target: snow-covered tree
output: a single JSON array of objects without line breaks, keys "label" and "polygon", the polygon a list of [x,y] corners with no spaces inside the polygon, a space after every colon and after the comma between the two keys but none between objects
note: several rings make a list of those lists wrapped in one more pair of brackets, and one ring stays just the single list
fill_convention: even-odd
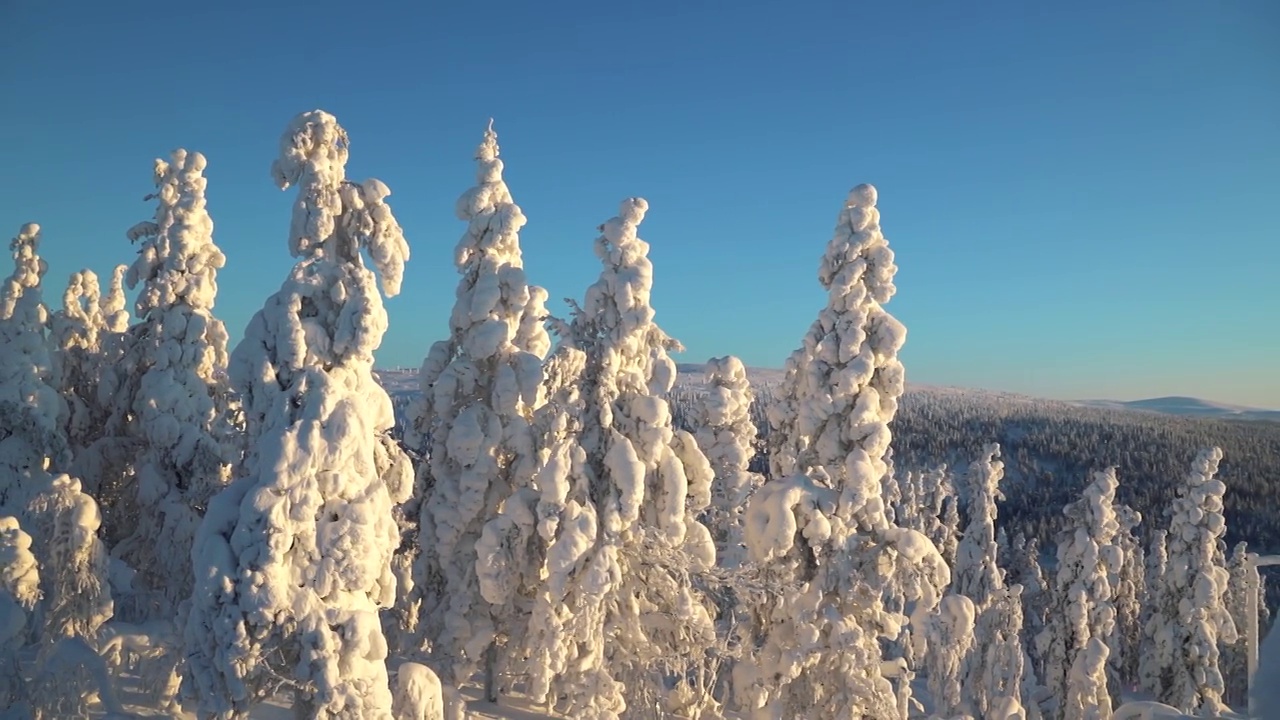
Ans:
[{"label": "snow-covered tree", "polygon": [[1111,650],[1108,669],[1113,700],[1119,701],[1121,692],[1136,684],[1142,639],[1141,611],[1145,590],[1145,554],[1134,530],[1142,521],[1142,515],[1126,505],[1116,507],[1119,530],[1115,541],[1120,550],[1122,564],[1110,582],[1112,587],[1116,612],[1115,637],[1107,641]]},{"label": "snow-covered tree", "polygon": [[1164,620],[1168,598],[1165,589],[1165,575],[1168,563],[1167,546],[1168,530],[1158,529],[1153,532],[1149,550],[1145,558],[1144,586],[1146,591],[1141,611],[1142,641],[1138,670],[1138,682],[1142,689],[1156,696],[1163,696],[1166,682],[1165,668],[1171,666],[1173,649],[1172,635],[1166,631]]},{"label": "snow-covered tree", "polygon": [[[876,188],[861,184],[848,193],[820,266],[819,280],[828,293],[828,303],[787,363],[785,377],[769,410],[772,478],[758,490],[747,509],[746,540],[752,559],[788,579],[797,586],[772,609],[770,630],[735,676],[735,689],[751,704],[745,709],[758,715],[777,717],[882,718],[900,715],[899,698],[882,674],[880,640],[896,640],[907,617],[887,611],[882,600],[893,583],[910,589],[914,615],[921,621],[937,604],[950,575],[936,549],[922,533],[889,523],[882,500],[882,481],[889,471],[890,424],[904,388],[904,371],[897,355],[905,340],[905,328],[881,307],[895,293],[893,254],[880,230]],[[910,585],[894,578],[896,573],[916,573]]]},{"label": "snow-covered tree", "polygon": [[561,711],[579,718],[612,718],[637,705],[659,702],[666,712],[686,699],[687,681],[671,692],[661,683],[697,665],[714,640],[714,629],[703,599],[692,587],[690,574],[713,566],[716,552],[709,531],[695,519],[709,503],[713,471],[690,433],[674,429],[666,396],[675,381],[675,365],[667,353],[681,347],[655,324],[650,298],[653,277],[647,243],[637,237],[637,228],[649,206],[643,198],[623,200],[618,216],[603,224],[594,247],[604,269],[569,322],[558,325],[563,347],[583,352],[580,378],[582,406],[576,417],[566,418],[561,440],[548,447],[536,478],[538,531],[546,547],[545,588],[534,605],[528,662],[531,696],[545,703],[555,685]]},{"label": "snow-covered tree", "polygon": [[[469,224],[455,250],[455,262],[460,276],[448,339],[433,344],[420,372],[424,396],[413,421],[418,433],[430,438],[428,465],[419,470],[430,474],[428,495],[421,505],[419,547],[432,549],[419,555],[413,584],[425,603],[421,628],[431,647],[430,663],[443,680],[457,686],[470,678],[500,634],[505,642],[510,614],[507,576],[516,570],[499,561],[496,549],[477,545],[486,524],[496,516],[504,500],[531,483],[538,462],[531,427],[532,414],[541,400],[542,360],[551,344],[544,326],[546,291],[526,282],[518,233],[527,220],[504,183],[497,139],[491,124],[476,152],[477,185],[463,194],[456,205],[457,216]],[[491,585],[490,602],[481,588],[487,582]]]},{"label": "snow-covered tree", "polygon": [[139,450],[132,463],[133,491],[116,509],[117,521],[129,523],[113,553],[134,567],[146,587],[163,593],[172,606],[191,595],[191,551],[194,535],[209,499],[226,485],[229,478],[229,390],[226,386],[227,331],[212,312],[217,290],[216,273],[226,260],[212,239],[213,224],[205,205],[204,155],[177,149],[168,161],[156,159],[154,176],[157,205],[154,218],[130,229],[129,238],[142,241],[140,251],[126,278],[129,288],[142,285],[135,304],[139,323],[131,328],[115,397],[117,415],[123,418],[120,429]]},{"label": "snow-covered tree", "polygon": [[[1255,594],[1255,600],[1259,613],[1265,612],[1266,604],[1258,568],[1250,561],[1247,542],[1239,542],[1234,547],[1227,565],[1229,580],[1224,599],[1228,613],[1235,620],[1238,633],[1235,642],[1220,641],[1220,668],[1225,687],[1224,700],[1231,707],[1243,707],[1247,703],[1248,685],[1247,638],[1245,629],[1250,621],[1250,593]],[[1266,628],[1263,618],[1258,617],[1259,627]]]},{"label": "snow-covered tree", "polygon": [[[1120,549],[1114,543],[1120,527],[1115,508],[1116,477],[1114,467],[1094,474],[1081,499],[1064,508],[1069,524],[1059,537],[1057,551],[1057,567],[1048,625],[1037,639],[1044,658],[1044,683],[1059,702],[1057,717],[1067,720],[1081,720],[1083,709],[1067,698],[1084,698],[1105,706],[1103,717],[1109,716],[1111,706],[1105,671],[1106,654],[1102,654],[1102,665],[1095,668],[1098,658],[1096,645],[1101,644],[1103,651],[1114,630],[1116,615],[1110,578],[1124,565]],[[1082,686],[1099,681],[1102,687]]]},{"label": "snow-covered tree", "polygon": [[52,383],[52,361],[46,339],[47,311],[42,299],[41,282],[48,265],[39,256],[40,227],[33,223],[26,224],[10,244],[15,270],[0,286],[0,508],[8,507],[8,512],[21,517],[28,501],[45,486],[44,470],[47,459],[66,461],[66,438],[61,432],[62,419],[65,415],[65,405]]},{"label": "snow-covered tree", "polygon": [[[1023,617],[1020,585],[1012,585],[1007,587],[1002,586],[990,589],[986,603],[979,609],[973,632],[973,643],[964,659],[963,674],[960,683],[966,712],[974,718],[1000,718],[1021,717],[1024,673],[1030,670],[1025,667],[1025,652],[1021,633]],[[931,649],[936,652],[951,653],[951,648],[935,646]]]},{"label": "snow-covered tree", "polygon": [[28,612],[32,610],[41,596],[40,581],[36,559],[31,551],[32,539],[20,526],[17,517],[5,516],[0,518],[0,707],[10,708],[24,699],[24,680],[18,660],[19,652],[24,643]]},{"label": "snow-covered tree", "polygon": [[1172,645],[1172,651],[1163,656],[1170,663],[1161,670],[1164,678],[1158,699],[1183,711],[1219,715],[1225,708],[1222,702],[1224,683],[1218,666],[1219,642],[1234,642],[1237,629],[1223,601],[1230,575],[1215,557],[1218,542],[1225,530],[1223,511],[1224,483],[1215,477],[1223,453],[1217,448],[1210,448],[1198,454],[1172,505],[1167,544],[1168,557],[1162,601],[1158,607],[1160,631]]},{"label": "snow-covered tree", "polygon": [[1069,676],[1066,686],[1066,694],[1062,698],[1060,716],[1069,720],[1110,720],[1112,711],[1112,702],[1107,690],[1106,665],[1110,650],[1104,640],[1096,636],[1088,638],[1083,647],[1079,649],[1069,671]]},{"label": "snow-covered tree", "polygon": [[999,489],[999,483],[1003,476],[1004,468],[998,443],[985,446],[980,458],[972,464],[966,477],[968,488],[968,521],[958,547],[951,591],[969,597],[981,611],[985,606],[991,593],[1003,587],[1003,573],[998,566],[995,524],[997,513],[996,501],[1004,498]]},{"label": "snow-covered tree", "polygon": [[114,610],[108,578],[109,560],[106,549],[97,535],[102,521],[97,502],[83,491],[79,481],[64,474],[58,474],[31,500],[33,549],[42,570],[40,576],[43,601],[41,637],[46,648],[64,638],[76,637],[93,640],[102,626],[112,617]]},{"label": "snow-covered tree", "polygon": [[[409,248],[385,198],[390,190],[380,181],[351,182],[345,176],[349,137],[332,115],[318,110],[296,116],[284,133],[272,174],[281,189],[298,186],[288,245],[298,261],[282,286],[253,318],[231,357],[230,378],[241,397],[252,449],[243,461],[243,474],[211,501],[194,543],[195,591],[186,629],[188,681],[198,696],[202,716],[244,718],[253,704],[279,689],[292,688],[299,717],[383,719],[391,717],[385,642],[378,612],[393,603],[397,588],[390,561],[400,539],[391,506],[406,498],[413,482],[408,460],[388,436],[394,422],[391,400],[372,375],[373,355],[388,325],[377,282],[388,296],[398,293]],[[379,274],[365,267],[363,252],[371,258]]]},{"label": "snow-covered tree", "polygon": [[963,714],[968,707],[962,683],[967,657],[973,647],[975,638],[976,608],[971,599],[962,595],[948,595],[942,599],[936,614],[930,616],[926,624],[924,634],[927,639],[928,652],[924,654],[924,665],[934,717],[951,718]]},{"label": "snow-covered tree", "polygon": [[733,355],[709,360],[706,366],[708,393],[692,417],[693,433],[715,472],[712,488],[712,502],[707,513],[707,523],[716,542],[718,563],[725,567],[737,567],[745,558],[742,529],[742,512],[750,492],[763,479],[748,470],[754,451],[754,443],[757,430],[750,413],[754,398],[743,363]]}]

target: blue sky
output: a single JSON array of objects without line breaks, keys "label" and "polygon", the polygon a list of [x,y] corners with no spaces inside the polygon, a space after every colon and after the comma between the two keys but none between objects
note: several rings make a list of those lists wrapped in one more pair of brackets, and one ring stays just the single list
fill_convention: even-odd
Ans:
[{"label": "blue sky", "polygon": [[152,159],[180,146],[206,153],[215,239],[228,255],[217,310],[236,337],[291,265],[286,242],[291,197],[273,188],[268,172],[282,130],[294,113],[318,107],[334,113],[352,136],[351,176],[382,178],[413,249],[403,294],[387,302],[392,324],[378,359],[381,365],[417,365],[430,343],[444,335],[457,279],[450,259],[463,225],[453,215],[454,199],[474,181],[472,154],[489,116],[495,119],[512,192],[530,220],[522,236],[530,278],[559,298],[580,296],[599,271],[590,243],[624,197],[641,194],[652,204],[640,235],[652,244],[658,322],[687,345],[684,362],[732,352],[753,365],[779,367],[825,301],[815,270],[847,188],[862,181],[878,185],[884,230],[899,258],[898,294],[888,307],[910,328],[904,356],[911,381],[1013,390],[1052,397],[1128,399],[1178,393],[1258,406],[1280,407],[1280,9],[1275,0],[1137,0],[1122,3],[932,2],[390,2],[60,3],[16,0],[0,3],[0,25],[7,29],[0,88],[9,109],[0,114],[0,228],[9,237],[27,220],[41,222],[50,269],[45,296],[56,305],[69,272],[87,265],[102,274],[134,257],[123,231],[148,215]]}]

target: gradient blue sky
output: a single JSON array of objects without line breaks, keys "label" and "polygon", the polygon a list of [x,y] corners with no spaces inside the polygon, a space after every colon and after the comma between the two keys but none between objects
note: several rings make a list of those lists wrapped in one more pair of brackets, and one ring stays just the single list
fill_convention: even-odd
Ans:
[{"label": "gradient blue sky", "polygon": [[652,246],[658,321],[688,346],[683,362],[732,352],[753,365],[779,367],[825,301],[815,271],[846,189],[862,181],[879,186],[883,227],[899,258],[898,295],[888,307],[910,328],[904,359],[914,382],[996,388],[1063,398],[1187,395],[1280,408],[1280,4],[1273,0],[1138,0],[1122,2],[629,2],[120,2],[0,1],[5,40],[0,89],[9,109],[0,114],[0,226],[7,238],[29,219],[43,224],[49,300],[57,305],[68,273],[85,265],[102,273],[134,256],[123,231],[148,215],[152,159],[179,145],[206,153],[215,239],[228,255],[217,308],[235,337],[292,264],[285,245],[291,198],[273,187],[268,172],[282,129],[295,113],[318,107],[335,113],[353,137],[350,176],[382,178],[413,249],[403,294],[388,303],[392,326],[378,358],[381,365],[417,365],[431,341],[443,337],[457,279],[450,258],[463,226],[453,215],[454,199],[474,181],[472,155],[488,117],[494,117],[513,194],[531,220],[522,236],[530,279],[549,288],[557,312],[564,296],[578,297],[599,272],[591,241],[624,196],[643,195],[652,205],[641,234]]}]

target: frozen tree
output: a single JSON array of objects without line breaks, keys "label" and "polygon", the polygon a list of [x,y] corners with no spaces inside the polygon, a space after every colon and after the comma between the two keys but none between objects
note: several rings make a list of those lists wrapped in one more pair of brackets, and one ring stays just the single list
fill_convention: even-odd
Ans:
[{"label": "frozen tree", "polygon": [[[1022,700],[1025,652],[1021,635],[1023,618],[1020,585],[993,587],[988,594],[987,602],[979,609],[973,632],[974,642],[964,659],[961,686],[967,713],[976,718],[999,718],[1022,717]],[[936,652],[950,653],[951,649],[941,648],[935,644],[932,649]]]},{"label": "frozen tree", "polygon": [[[1037,639],[1044,658],[1044,683],[1059,702],[1057,717],[1073,720],[1083,717],[1080,710],[1064,698],[1090,698],[1104,704],[1108,715],[1111,708],[1105,673],[1106,654],[1102,656],[1102,666],[1095,669],[1097,643],[1103,647],[1114,631],[1116,614],[1110,580],[1123,565],[1121,550],[1114,543],[1120,528],[1115,509],[1116,474],[1112,469],[1094,473],[1081,499],[1068,505],[1064,511],[1069,523],[1058,539],[1056,574],[1049,623]],[[1079,686],[1101,681],[1101,688]]]},{"label": "frozen tree", "polygon": [[43,599],[41,636],[44,644],[49,646],[64,638],[78,637],[93,641],[102,626],[112,617],[114,610],[108,579],[109,559],[104,545],[97,536],[102,520],[96,501],[83,491],[79,481],[61,473],[53,478],[31,502],[34,552],[42,570],[40,579]]},{"label": "frozen tree", "polygon": [[24,643],[28,612],[32,610],[41,596],[40,581],[36,559],[31,551],[32,539],[20,526],[17,518],[10,516],[0,517],[0,706],[8,708],[25,699],[24,682],[18,661],[18,654]]},{"label": "frozen tree", "polygon": [[997,547],[995,535],[995,525],[997,513],[996,501],[1003,498],[998,486],[1004,471],[999,445],[993,444],[985,447],[981,457],[970,466],[966,479],[968,486],[968,523],[958,546],[951,591],[969,597],[981,611],[992,592],[1003,587],[1003,574],[997,564]]},{"label": "frozen tree", "polygon": [[476,152],[477,185],[463,194],[456,205],[457,216],[469,224],[455,250],[455,263],[461,276],[450,321],[450,337],[433,345],[421,368],[421,382],[425,392],[414,423],[422,434],[430,437],[428,494],[421,507],[419,547],[434,549],[419,556],[414,583],[426,603],[422,628],[431,645],[431,664],[445,681],[458,686],[470,678],[497,637],[510,635],[503,624],[510,617],[504,592],[493,592],[493,605],[483,596],[481,576],[493,586],[503,586],[511,569],[494,563],[495,549],[478,544],[485,525],[497,515],[503,501],[531,483],[537,460],[531,426],[532,414],[541,400],[542,360],[551,345],[544,326],[546,290],[527,284],[518,235],[526,220],[503,180],[497,138],[491,124]]},{"label": "frozen tree", "polygon": [[828,303],[787,363],[785,377],[769,410],[772,478],[758,490],[747,509],[746,540],[752,559],[794,582],[797,590],[778,600],[767,635],[753,649],[753,661],[735,676],[735,687],[755,715],[778,717],[812,716],[858,718],[898,717],[901,705],[890,682],[882,677],[880,641],[898,639],[907,617],[886,610],[884,598],[900,572],[917,572],[908,600],[919,622],[936,606],[950,574],[933,544],[921,533],[889,523],[882,500],[882,483],[889,471],[890,425],[904,387],[904,369],[897,356],[907,331],[881,307],[895,293],[893,254],[880,230],[875,187],[861,184],[848,193],[820,266],[819,280],[828,293]]},{"label": "frozen tree", "polygon": [[750,413],[754,395],[749,384],[745,366],[734,356],[709,359],[706,367],[708,394],[693,415],[694,435],[715,472],[712,488],[712,505],[708,508],[707,523],[717,544],[717,559],[723,567],[737,567],[745,558],[742,530],[742,513],[749,493],[763,479],[748,469],[754,450],[754,443],[757,430]]},{"label": "frozen tree", "polygon": [[168,161],[156,159],[154,175],[157,205],[154,220],[141,223],[129,231],[129,238],[142,241],[140,251],[126,278],[129,288],[142,284],[135,304],[139,323],[131,328],[115,397],[117,416],[123,418],[120,429],[139,450],[132,463],[133,491],[117,506],[117,521],[129,523],[113,552],[134,567],[146,587],[162,592],[172,607],[192,593],[191,549],[195,532],[209,499],[227,483],[229,470],[229,391],[226,385],[227,333],[221,321],[211,314],[217,290],[216,273],[226,260],[212,239],[213,224],[205,205],[204,155],[177,149]]},{"label": "frozen tree", "polygon": [[47,311],[42,301],[41,280],[48,266],[38,255],[40,231],[38,224],[26,224],[10,244],[15,270],[0,286],[0,506],[21,517],[27,502],[44,486],[47,479],[44,469],[48,459],[66,460],[66,440],[60,430],[66,406],[51,383],[52,362],[46,338]]},{"label": "frozen tree", "polygon": [[[1227,611],[1236,622],[1238,632],[1235,642],[1220,641],[1220,667],[1225,686],[1224,701],[1232,707],[1243,707],[1247,701],[1248,681],[1246,624],[1252,620],[1248,617],[1250,610],[1249,594],[1254,593],[1257,608],[1261,611],[1266,608],[1259,569],[1250,561],[1247,542],[1239,542],[1234,547],[1227,565],[1229,580],[1224,597]],[[1265,628],[1262,618],[1258,618],[1259,627]]]},{"label": "frozen tree", "polygon": [[714,640],[714,628],[702,597],[693,589],[690,574],[714,566],[716,552],[709,531],[695,519],[710,502],[712,469],[690,433],[674,429],[666,396],[675,381],[675,365],[667,353],[681,347],[655,324],[651,302],[652,270],[647,243],[637,237],[637,228],[649,206],[642,198],[624,200],[618,215],[604,224],[594,246],[604,268],[569,322],[557,324],[564,352],[581,351],[580,406],[556,425],[536,477],[538,534],[546,545],[545,586],[533,608],[528,664],[531,696],[546,703],[554,684],[562,711],[578,718],[614,718],[633,708],[679,700],[688,687],[669,692],[663,681],[697,665]]},{"label": "frozen tree", "polygon": [[[230,361],[230,379],[241,396],[252,449],[244,459],[242,475],[211,500],[194,542],[195,592],[185,630],[188,682],[198,696],[202,716],[243,719],[254,703],[280,689],[292,689],[299,717],[387,719],[392,715],[385,642],[378,613],[396,599],[396,582],[390,564],[399,539],[391,505],[406,498],[413,482],[408,460],[388,436],[394,422],[391,400],[372,375],[373,355],[388,325],[377,280],[387,295],[398,293],[409,248],[385,198],[390,191],[378,180],[347,181],[348,136],[332,115],[318,110],[296,116],[285,132],[271,173],[280,187],[298,186],[288,246],[298,261],[282,286],[253,317]],[[365,267],[365,251],[379,274]]]},{"label": "frozen tree", "polygon": [[1061,717],[1071,720],[1109,720],[1112,712],[1112,703],[1107,691],[1106,666],[1110,649],[1100,637],[1089,637],[1077,654],[1071,666],[1065,694],[1061,701]]},{"label": "frozen tree", "polygon": [[924,665],[934,715],[944,718],[952,718],[964,713],[967,705],[962,682],[967,656],[973,647],[975,636],[976,608],[971,599],[962,595],[948,595],[941,600],[937,613],[930,616],[926,623],[924,635],[927,640],[928,652],[924,654]]},{"label": "frozen tree", "polygon": [[1168,530],[1158,529],[1153,532],[1149,550],[1145,558],[1144,582],[1146,591],[1140,617],[1143,635],[1138,670],[1138,682],[1142,689],[1156,696],[1163,696],[1166,685],[1166,668],[1171,666],[1173,648],[1172,635],[1166,631],[1164,620],[1168,598],[1165,589],[1165,574],[1168,566],[1167,543]]},{"label": "frozen tree", "polygon": [[1115,541],[1120,550],[1122,565],[1109,581],[1113,591],[1116,620],[1114,635],[1108,642],[1111,652],[1109,658],[1108,670],[1113,700],[1119,702],[1121,691],[1134,687],[1137,681],[1142,639],[1141,611],[1145,588],[1145,554],[1134,531],[1142,520],[1141,514],[1126,505],[1118,505],[1117,512],[1119,530]]},{"label": "frozen tree", "polygon": [[1226,709],[1221,700],[1225,686],[1218,666],[1219,642],[1235,642],[1236,628],[1223,600],[1230,574],[1215,558],[1218,542],[1225,530],[1223,511],[1224,483],[1215,477],[1222,454],[1220,449],[1212,448],[1199,452],[1172,505],[1167,542],[1168,557],[1161,602],[1158,606],[1159,633],[1171,646],[1171,651],[1160,655],[1168,663],[1161,671],[1164,678],[1158,699],[1183,711],[1219,715]]}]

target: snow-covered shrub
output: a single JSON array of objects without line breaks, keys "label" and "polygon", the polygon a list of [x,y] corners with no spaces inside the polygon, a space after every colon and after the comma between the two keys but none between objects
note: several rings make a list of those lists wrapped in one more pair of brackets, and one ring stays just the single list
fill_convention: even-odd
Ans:
[{"label": "snow-covered shrub", "polygon": [[525,568],[512,565],[502,545],[508,532],[483,532],[508,497],[530,486],[538,462],[530,420],[541,399],[542,361],[551,343],[544,327],[546,291],[526,282],[518,233],[526,221],[503,180],[496,135],[490,126],[477,150],[477,184],[457,200],[457,215],[469,224],[455,250],[455,262],[460,276],[448,339],[433,344],[419,373],[424,395],[412,421],[416,431],[431,440],[426,450],[429,493],[421,504],[419,546],[424,549],[415,566],[414,588],[423,598],[422,632],[432,648],[429,662],[447,683],[466,683],[496,640],[504,642],[514,633],[507,625],[525,623],[525,617],[513,617],[511,592]]},{"label": "snow-covered shrub", "polygon": [[395,720],[444,720],[444,699],[441,681],[431,669],[424,665],[412,662],[404,662],[398,667],[393,697],[393,713]]},{"label": "snow-covered shrub", "polygon": [[552,428],[535,481],[539,494],[535,512],[539,537],[546,545],[545,586],[533,607],[528,662],[531,696],[546,703],[555,687],[561,711],[584,718],[612,718],[668,695],[668,680],[684,681],[686,671],[702,662],[707,648],[714,644],[714,629],[702,596],[691,587],[690,574],[715,565],[715,548],[708,530],[695,519],[709,503],[713,472],[692,435],[674,428],[666,396],[675,381],[675,364],[666,353],[681,347],[655,324],[650,298],[653,277],[647,244],[636,235],[648,205],[642,198],[623,201],[619,215],[602,225],[594,247],[604,269],[568,322],[557,322],[567,366],[581,353],[578,404],[565,406],[566,414]]},{"label": "snow-covered shrub", "polygon": [[[1110,580],[1123,566],[1122,550],[1114,543],[1120,528],[1115,505],[1117,482],[1114,467],[1093,474],[1080,499],[1063,509],[1069,523],[1058,539],[1057,565],[1048,624],[1036,639],[1044,662],[1044,683],[1058,703],[1056,717],[1073,720],[1088,716],[1070,697],[1098,703],[1095,711],[1109,714],[1111,706],[1105,670],[1106,644],[1114,632],[1116,614]],[[1097,652],[1097,644],[1102,646],[1101,666]]]},{"label": "snow-covered shrub", "polygon": [[[768,564],[796,588],[769,609],[766,634],[752,645],[751,658],[735,668],[734,689],[753,715],[779,717],[813,716],[859,718],[898,717],[902,699],[881,672],[880,640],[896,640],[908,618],[885,607],[884,598],[902,588],[918,622],[934,609],[950,575],[935,547],[922,533],[890,523],[883,507],[882,481],[889,472],[890,425],[904,386],[904,369],[896,355],[905,341],[905,328],[881,307],[895,293],[893,254],[880,230],[875,187],[861,184],[848,193],[820,266],[819,280],[828,293],[828,303],[787,363],[784,379],[769,410],[772,479],[759,488],[746,511],[746,541],[752,560]],[[913,582],[903,582],[894,576],[910,566],[918,569]]]},{"label": "snow-covered shrub", "polygon": [[51,478],[45,488],[31,500],[33,548],[41,568],[42,600],[42,641],[47,646],[65,637],[96,638],[99,629],[114,613],[108,577],[109,559],[104,545],[98,537],[102,519],[96,501],[83,491],[79,480],[60,474]]},{"label": "snow-covered shrub", "polygon": [[985,447],[980,458],[971,464],[966,478],[968,486],[968,521],[957,549],[951,591],[969,597],[981,611],[991,593],[1004,587],[1003,574],[997,564],[997,550],[995,525],[997,514],[996,500],[1004,498],[999,489],[999,483],[1003,476],[1004,466],[1000,459],[1000,449],[997,443]]},{"label": "snow-covered shrub", "polygon": [[129,343],[119,370],[123,379],[115,393],[115,411],[122,419],[120,429],[138,449],[132,463],[133,491],[114,508],[117,523],[128,524],[113,552],[135,568],[144,587],[163,593],[172,606],[191,595],[191,549],[195,532],[209,498],[227,484],[229,468],[227,361],[227,334],[222,322],[211,314],[217,290],[216,273],[226,260],[212,240],[213,223],[205,206],[204,155],[177,149],[168,160],[155,160],[156,205],[155,218],[131,228],[129,238],[142,242],[138,256],[125,277],[130,288],[142,285],[135,304],[139,323],[129,330]]},{"label": "snow-covered shrub", "polygon": [[1223,508],[1224,483],[1215,477],[1223,453],[1216,447],[1199,452],[1173,503],[1167,539],[1168,560],[1158,607],[1159,641],[1170,643],[1170,650],[1159,654],[1168,664],[1161,669],[1159,700],[1184,711],[1216,715],[1223,713],[1222,694],[1225,688],[1218,664],[1218,642],[1235,642],[1236,627],[1223,600],[1229,580],[1229,572],[1215,556],[1219,540],[1225,531]]},{"label": "snow-covered shrub", "polygon": [[254,703],[282,688],[292,689],[299,712],[314,718],[390,718],[391,696],[385,662],[387,651],[378,613],[394,601],[397,586],[390,565],[399,537],[391,506],[406,497],[413,483],[407,460],[387,435],[395,423],[390,398],[372,376],[373,354],[388,325],[375,273],[364,266],[362,251],[372,257],[386,295],[398,293],[409,249],[385,199],[390,190],[378,180],[347,181],[348,136],[333,116],[318,110],[298,115],[285,131],[272,173],[280,188],[299,187],[288,244],[298,261],[282,286],[254,316],[231,357],[230,378],[241,397],[252,448],[243,462],[243,474],[211,501],[194,542],[195,592],[185,631],[188,677],[203,714],[243,718]]},{"label": "snow-covered shrub", "polygon": [[754,443],[757,430],[749,412],[754,398],[743,363],[733,355],[709,360],[706,366],[708,393],[694,412],[691,422],[695,438],[710,463],[715,475],[712,487],[712,501],[707,511],[706,521],[716,543],[718,563],[725,567],[737,567],[745,558],[742,531],[742,512],[751,490],[763,479],[747,469],[754,454]]}]

